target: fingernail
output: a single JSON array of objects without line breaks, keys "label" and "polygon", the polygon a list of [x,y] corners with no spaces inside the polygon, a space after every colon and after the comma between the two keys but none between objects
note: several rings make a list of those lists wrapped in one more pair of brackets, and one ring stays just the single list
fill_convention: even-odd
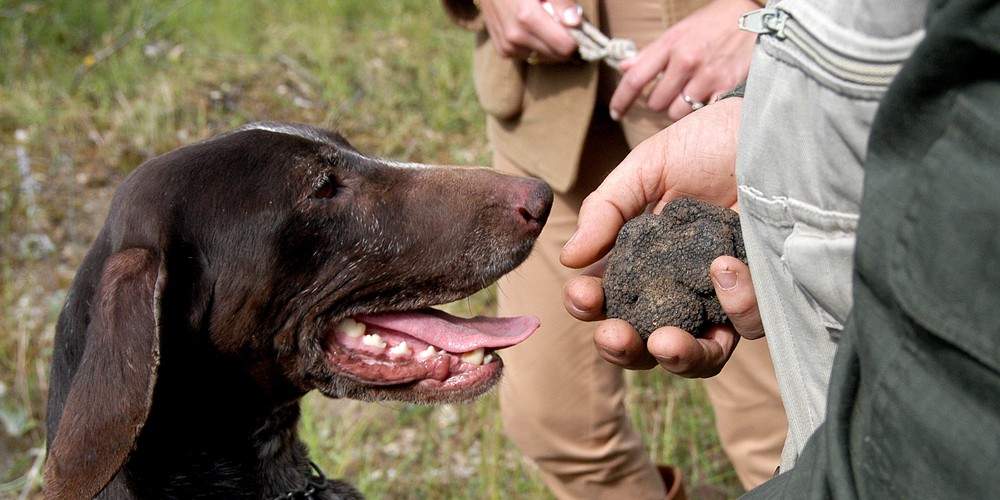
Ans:
[{"label": "fingernail", "polygon": [[609,349],[604,346],[599,346],[602,351],[609,356],[616,359],[621,358],[626,353],[622,350],[617,350]]},{"label": "fingernail", "polygon": [[575,231],[571,237],[566,242],[563,247],[564,249],[571,246],[574,242],[577,237],[579,231]]},{"label": "fingernail", "polygon": [[673,365],[678,362],[679,358],[675,356],[654,356],[658,363],[662,365]]},{"label": "fingernail", "polygon": [[720,288],[727,291],[732,290],[737,286],[738,278],[736,273],[728,271],[724,271],[726,272],[721,272],[716,275],[716,280]]},{"label": "fingernail", "polygon": [[580,314],[588,314],[591,312],[592,308],[584,306],[581,306],[581,305],[571,301],[571,305],[576,312]]},{"label": "fingernail", "polygon": [[609,114],[611,119],[616,122],[620,120],[620,115],[618,111],[614,109],[610,109]]},{"label": "fingernail", "polygon": [[579,6],[575,7],[571,7],[567,8],[563,11],[563,22],[570,26],[574,26],[580,23],[580,15],[581,15]]}]

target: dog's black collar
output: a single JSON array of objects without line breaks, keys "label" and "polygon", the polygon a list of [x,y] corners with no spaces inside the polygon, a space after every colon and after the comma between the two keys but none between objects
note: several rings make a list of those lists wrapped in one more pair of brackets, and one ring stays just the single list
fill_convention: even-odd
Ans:
[{"label": "dog's black collar", "polygon": [[286,493],[278,496],[273,500],[286,499],[312,499],[319,498],[317,495],[328,488],[329,484],[325,475],[321,469],[314,462],[309,461],[310,469],[308,476],[308,480],[306,486],[302,489]]}]

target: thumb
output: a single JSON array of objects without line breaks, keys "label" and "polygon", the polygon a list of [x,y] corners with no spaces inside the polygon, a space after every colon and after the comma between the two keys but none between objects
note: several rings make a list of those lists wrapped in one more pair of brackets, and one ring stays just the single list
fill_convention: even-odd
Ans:
[{"label": "thumb", "polygon": [[765,335],[751,276],[748,266],[735,257],[727,256],[720,256],[713,261],[710,271],[717,296],[722,307],[728,316],[737,332],[743,337],[749,339],[757,339]]}]

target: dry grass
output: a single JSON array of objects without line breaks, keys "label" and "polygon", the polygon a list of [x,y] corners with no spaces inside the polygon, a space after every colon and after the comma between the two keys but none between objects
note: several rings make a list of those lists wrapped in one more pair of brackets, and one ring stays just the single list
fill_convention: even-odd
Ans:
[{"label": "dry grass", "polygon": [[[471,35],[450,26],[437,5],[423,1],[302,0],[294,2],[161,0],[100,2],[75,0],[0,3],[0,158],[0,496],[38,496],[45,437],[43,426],[48,366],[56,318],[73,275],[104,217],[111,193],[124,175],[147,158],[248,121],[272,118],[338,127],[363,151],[397,160],[483,165],[489,159],[481,116],[470,82]],[[301,430],[315,458],[331,475],[347,477],[373,498],[545,498],[548,494],[533,470],[502,435],[494,396],[469,405],[433,407],[334,401],[308,396]],[[656,460],[683,466],[688,486],[730,497],[741,490],[718,444],[710,407],[699,384],[654,372],[631,374],[636,389],[632,394],[634,421],[643,431]],[[490,294],[456,306],[476,311],[491,309]]]}]

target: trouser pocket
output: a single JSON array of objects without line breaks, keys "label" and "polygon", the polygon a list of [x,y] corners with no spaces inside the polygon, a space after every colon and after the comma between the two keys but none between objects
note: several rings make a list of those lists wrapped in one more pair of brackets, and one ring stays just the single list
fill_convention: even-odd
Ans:
[{"label": "trouser pocket", "polygon": [[791,232],[783,244],[782,261],[792,276],[796,285],[816,311],[820,321],[827,329],[833,340],[838,340],[852,303],[851,296],[850,270],[852,266],[857,216],[827,212],[793,202],[790,211],[794,220]]}]

